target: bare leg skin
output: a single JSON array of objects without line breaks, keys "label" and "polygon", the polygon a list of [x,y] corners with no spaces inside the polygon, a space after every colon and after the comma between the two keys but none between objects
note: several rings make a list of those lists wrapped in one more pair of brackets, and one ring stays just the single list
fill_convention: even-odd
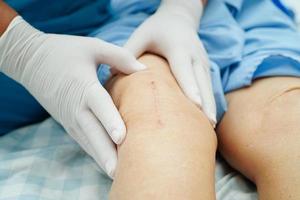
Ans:
[{"label": "bare leg skin", "polygon": [[158,56],[151,55],[147,55],[140,58],[141,62],[147,65],[148,69],[128,76],[119,75],[108,84],[109,91],[121,114],[126,124],[127,130],[127,136],[123,144],[118,147],[118,165],[115,177],[110,194],[110,200],[153,200],[157,199],[162,200],[215,200],[214,177],[216,142],[216,136],[214,131],[208,120],[200,110],[184,96],[172,75],[166,61]]},{"label": "bare leg skin", "polygon": [[229,109],[222,120],[217,130],[218,134],[219,148],[221,152],[228,162],[251,180],[256,183],[258,190],[260,200],[300,200],[300,96],[300,78],[284,77],[259,79],[249,88],[242,89],[228,94]]}]

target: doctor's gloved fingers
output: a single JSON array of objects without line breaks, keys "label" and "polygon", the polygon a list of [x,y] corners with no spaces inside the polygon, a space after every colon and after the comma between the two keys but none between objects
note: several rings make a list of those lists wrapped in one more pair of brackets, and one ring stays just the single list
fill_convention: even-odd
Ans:
[{"label": "doctor's gloved fingers", "polygon": [[126,74],[130,74],[139,71],[146,69],[146,66],[139,62],[132,53],[126,49],[106,42],[99,39],[95,39],[99,41],[95,43],[94,42],[96,49],[96,60],[98,64],[107,64],[121,72]]},{"label": "doctor's gloved fingers", "polygon": [[[81,115],[78,119],[78,121],[79,127],[72,129],[67,130],[67,131],[70,135],[80,146],[88,155],[92,157],[100,168],[109,176],[113,179],[114,173],[116,167],[117,159],[117,155],[115,147],[111,140],[107,135],[103,127],[99,128],[100,131],[96,131],[93,127],[92,123],[88,115]],[[108,144],[109,146],[105,148],[105,145],[103,148],[103,145],[99,144],[94,144],[90,142],[90,141],[95,139],[99,141],[102,141],[102,143],[106,142],[104,137],[104,140],[98,136],[96,135],[99,134],[103,134],[101,133],[105,133],[107,138],[109,139]],[[90,137],[88,133],[95,133],[93,137],[94,138],[88,138]],[[101,149],[94,148],[95,145],[101,145]],[[100,153],[96,152],[100,151]],[[105,154],[102,156],[100,155]]]},{"label": "doctor's gloved fingers", "polygon": [[138,29],[132,34],[132,35],[129,39],[124,46],[127,49],[137,58],[141,56],[147,49],[149,41],[148,36],[147,38],[148,34],[146,33],[142,33],[144,32]]},{"label": "doctor's gloved fingers", "polygon": [[117,162],[117,153],[115,144],[114,144],[104,128],[96,117],[93,113],[89,111],[84,111],[80,116],[78,120],[82,133],[86,138],[87,142],[84,144],[92,153],[90,154],[99,166],[113,179],[116,168]]},{"label": "doctor's gloved fingers", "polygon": [[89,108],[94,114],[105,128],[108,134],[111,138],[116,144],[121,144],[125,138],[126,134],[126,128],[124,123],[119,112],[114,103],[111,97],[105,89],[99,84],[101,83],[95,83],[95,84],[91,86],[87,94],[87,104]]},{"label": "doctor's gloved fingers", "polygon": [[198,106],[201,107],[202,103],[202,100],[200,95],[200,91],[198,87],[198,85],[194,77],[194,72],[192,66],[192,62],[191,57],[187,54],[183,52],[179,52],[177,53],[169,54],[171,55],[167,58],[171,68],[171,70],[179,85],[183,91],[186,96],[194,103]]},{"label": "doctor's gloved fingers", "polygon": [[69,133],[69,134],[80,146],[87,154],[93,157],[94,153],[89,144],[89,142],[87,138],[83,133],[84,132],[82,132],[80,127],[75,127],[77,128],[71,128],[67,130],[66,128],[67,133]]},{"label": "doctor's gloved fingers", "polygon": [[202,101],[202,109],[203,111],[209,119],[213,126],[217,125],[216,124],[216,105],[214,96],[213,91],[209,67],[203,65],[206,65],[200,61],[195,61],[193,66],[194,70],[194,75],[199,87]]}]

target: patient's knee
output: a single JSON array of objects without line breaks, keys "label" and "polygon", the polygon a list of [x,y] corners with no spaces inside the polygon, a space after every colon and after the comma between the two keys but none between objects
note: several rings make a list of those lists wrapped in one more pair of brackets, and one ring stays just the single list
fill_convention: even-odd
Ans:
[{"label": "patient's knee", "polygon": [[265,107],[262,112],[262,119],[260,129],[261,132],[266,132],[273,135],[280,135],[284,134],[285,136],[292,135],[299,135],[300,121],[300,85],[294,85],[296,86],[291,86],[282,90],[270,97]]},{"label": "patient's knee", "polygon": [[[242,132],[237,135],[238,137],[245,137],[248,139],[253,136],[257,137],[258,135],[267,136],[271,135],[274,136],[285,134],[286,135],[297,134],[297,131],[300,127],[299,123],[300,119],[300,78],[282,78],[269,78],[261,80],[249,88],[229,94],[229,109],[221,123],[221,127],[218,128],[222,132],[232,130],[238,130],[238,132]],[[227,129],[223,130],[220,129]]]},{"label": "patient's knee", "polygon": [[109,83],[108,88],[127,126],[129,126],[140,121],[148,122],[149,128],[162,128],[166,125],[166,121],[172,121],[171,118],[180,118],[183,120],[187,115],[194,119],[202,118],[201,114],[201,110],[197,107],[184,96],[172,74],[166,61],[160,57],[154,56],[145,56],[140,59],[143,63],[147,65],[148,69],[127,76],[119,75]]},{"label": "patient's knee", "polygon": [[[254,110],[258,119],[259,119],[259,123],[255,126],[253,135],[258,139],[257,143],[264,149],[266,150],[266,153],[271,152],[275,152],[290,148],[292,144],[291,141],[295,140],[300,139],[300,136],[299,132],[300,126],[300,85],[292,85],[280,90],[272,95],[268,97],[267,101],[261,106]],[[252,133],[248,131],[248,135]]]},{"label": "patient's knee", "polygon": [[271,78],[261,80],[249,88],[234,92],[229,97],[229,108],[218,128],[219,135],[220,149],[230,162],[241,170],[251,171],[264,168],[268,171],[273,166],[279,166],[290,161],[299,159],[300,153],[300,100],[300,79],[292,78]]},{"label": "patient's knee", "polygon": [[[296,170],[298,170],[300,166],[299,157],[300,159],[300,100],[300,85],[293,85],[295,86],[288,87],[271,96],[265,106],[262,110],[260,116],[261,120],[259,125],[256,128],[252,138],[249,144],[251,147],[250,155],[255,163],[257,169],[256,174],[262,176],[273,176],[285,172]],[[250,132],[245,134],[251,134]]]}]

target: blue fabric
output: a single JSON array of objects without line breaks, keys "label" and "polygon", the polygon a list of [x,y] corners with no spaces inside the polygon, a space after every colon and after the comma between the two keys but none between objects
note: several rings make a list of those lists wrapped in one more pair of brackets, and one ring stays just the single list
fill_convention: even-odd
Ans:
[{"label": "blue fabric", "polygon": [[23,18],[28,21],[32,25],[42,31],[49,33],[69,34],[82,35],[86,35],[96,28],[100,26],[107,21],[110,16],[109,5],[109,0],[40,0],[3,0],[7,3],[22,15]]},{"label": "blue fabric", "polygon": [[[243,51],[238,53],[241,60],[238,62],[233,64],[222,71],[222,73],[228,73],[229,77],[222,77],[223,86],[225,93],[243,87],[251,85],[252,81],[257,78],[255,73],[258,68],[261,72],[260,76],[272,76],[272,72],[271,74],[264,72],[265,62],[272,63],[280,70],[280,75],[291,75],[286,69],[285,65],[280,66],[275,56],[279,56],[286,60],[292,59],[296,61],[293,66],[295,68],[293,76],[299,76],[300,74],[299,68],[300,52],[300,46],[295,41],[299,40],[300,36],[296,26],[290,18],[269,0],[260,0],[244,1],[240,0],[242,4],[235,15],[235,19],[239,26],[243,31],[243,37],[239,37],[239,44],[243,46]],[[234,34],[230,33],[231,36],[236,37]],[[254,16],[253,13],[257,13]]]},{"label": "blue fabric", "polygon": [[[211,62],[211,71],[214,93],[217,105],[218,119],[219,121],[227,108],[224,94],[237,89],[251,85],[252,81],[257,78],[272,76],[300,76],[300,46],[294,41],[299,41],[300,36],[294,23],[288,15],[279,7],[270,0],[210,0],[204,13],[198,33],[208,51]],[[113,13],[118,13],[121,17],[115,17],[115,20],[100,28],[90,35],[95,36],[118,45],[123,45],[127,39],[137,26],[149,16],[153,11],[151,6],[158,6],[158,1],[151,1],[153,5],[142,4],[140,0],[123,1],[121,0],[113,0],[111,5]],[[102,82],[105,82],[105,78],[108,71],[106,66],[101,66],[98,72],[98,77],[101,77]],[[124,11],[124,6],[131,11],[129,12]],[[139,12],[141,7],[143,12]]]},{"label": "blue fabric", "polygon": [[0,73],[0,116],[0,135],[8,132],[15,129],[32,123],[33,122],[37,122],[42,120],[49,116],[47,113],[29,93],[24,88],[24,87],[19,84],[6,76],[2,73]]},{"label": "blue fabric", "polygon": [[276,5],[284,12],[293,19],[295,18],[295,13],[290,9],[285,6],[281,1],[282,0],[272,0],[274,3]]},{"label": "blue fabric", "polygon": [[[214,93],[217,103],[219,121],[226,110],[226,102],[223,94],[239,88],[251,85],[253,80],[260,77],[277,76],[300,76],[300,45],[295,42],[300,40],[300,36],[291,18],[277,5],[271,0],[210,0],[204,13],[199,30],[199,34],[209,54],[211,61],[211,72],[213,83]],[[118,45],[123,45],[134,30],[155,11],[159,4],[159,0],[146,1],[142,0],[111,0],[109,8],[109,18],[96,29],[90,24],[93,31],[88,35],[100,38]],[[1,118],[19,125],[18,117],[6,117],[9,112],[11,116],[18,115],[16,109],[5,109],[0,103],[0,115],[5,116]],[[103,84],[109,75],[108,67],[104,65],[99,68],[98,75]],[[81,19],[76,31],[76,22],[72,22],[74,33],[79,33],[82,27],[81,22],[85,21],[88,23],[94,19],[94,17],[82,15],[85,19]],[[33,101],[33,97],[18,95],[19,103],[23,105],[23,101]],[[8,95],[4,101],[10,102],[10,99],[16,99],[15,95]],[[7,126],[0,120],[0,133],[7,129],[2,128]],[[59,22],[55,28],[65,30]],[[0,90],[6,93],[6,89],[0,84]],[[33,106],[31,112],[41,112]],[[32,115],[27,113],[27,118],[31,120]],[[56,18],[59,19],[59,13]]]}]

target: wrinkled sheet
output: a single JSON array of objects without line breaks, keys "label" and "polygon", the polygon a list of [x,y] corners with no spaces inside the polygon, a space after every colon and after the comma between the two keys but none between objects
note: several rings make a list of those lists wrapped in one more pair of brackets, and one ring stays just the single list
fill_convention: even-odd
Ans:
[{"label": "wrinkled sheet", "polygon": [[298,0],[282,0],[282,3],[286,5],[287,7],[295,12],[295,20],[297,23],[297,24],[300,31],[300,1]]},{"label": "wrinkled sheet", "polygon": [[[51,118],[50,118],[41,123],[16,130],[0,138],[0,200],[80,200],[107,200],[112,181],[97,167],[93,161],[65,132],[62,127]],[[218,200],[255,200],[257,199],[255,186],[229,167],[222,159],[218,158],[216,169],[216,188]]]}]

